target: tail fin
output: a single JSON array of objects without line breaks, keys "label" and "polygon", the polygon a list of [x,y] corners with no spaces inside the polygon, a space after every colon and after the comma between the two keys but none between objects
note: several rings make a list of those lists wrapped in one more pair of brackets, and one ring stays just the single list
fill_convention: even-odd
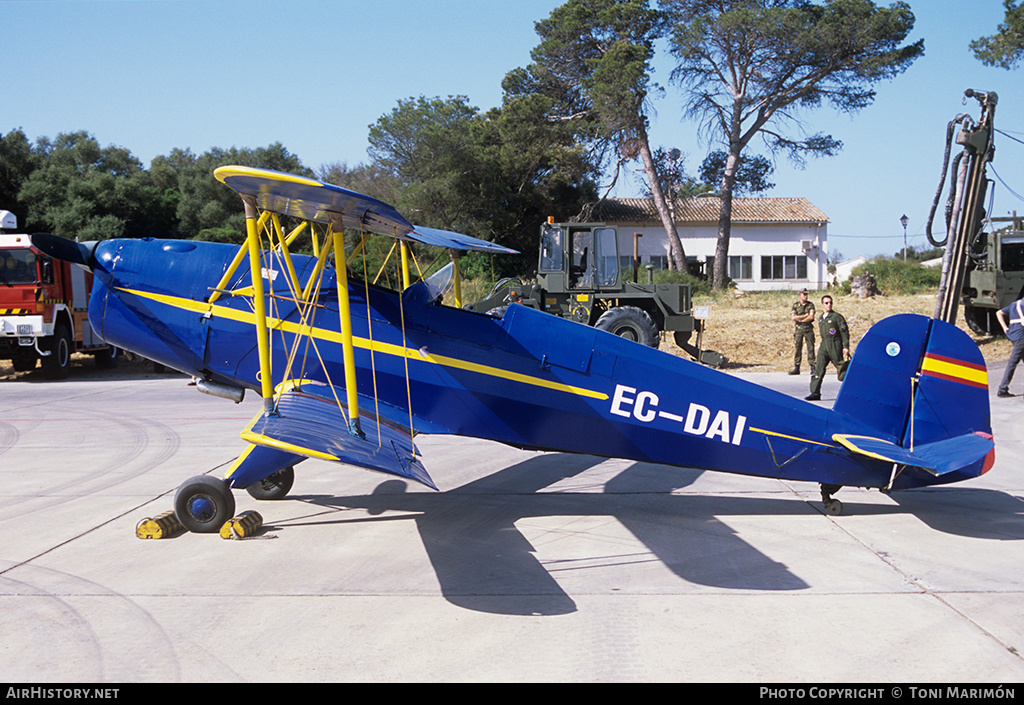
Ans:
[{"label": "tail fin", "polygon": [[982,353],[966,333],[943,321],[912,314],[900,314],[883,320],[873,326],[858,344],[856,354],[849,367],[834,408],[836,412],[857,420],[876,431],[880,437],[887,438],[906,448],[979,432],[991,435],[987,372]]}]

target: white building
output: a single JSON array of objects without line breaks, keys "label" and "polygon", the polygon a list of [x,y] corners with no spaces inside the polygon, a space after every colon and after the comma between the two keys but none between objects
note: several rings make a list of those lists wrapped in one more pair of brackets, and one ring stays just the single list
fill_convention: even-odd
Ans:
[{"label": "white building", "polygon": [[837,263],[835,272],[836,282],[841,283],[847,280],[851,279],[853,269],[869,260],[864,256],[858,256],[853,258]]},{"label": "white building", "polygon": [[[738,289],[751,291],[772,290],[825,289],[827,284],[827,216],[805,198],[734,198],[729,253],[729,274]],[[642,266],[649,263],[658,269],[668,268],[669,243],[652,199],[608,199],[585,209],[581,220],[606,223],[618,229],[620,256],[632,258],[634,234],[640,233],[639,251]],[[692,270],[711,273],[717,240],[720,197],[698,197],[677,200],[673,206],[677,230]]]}]

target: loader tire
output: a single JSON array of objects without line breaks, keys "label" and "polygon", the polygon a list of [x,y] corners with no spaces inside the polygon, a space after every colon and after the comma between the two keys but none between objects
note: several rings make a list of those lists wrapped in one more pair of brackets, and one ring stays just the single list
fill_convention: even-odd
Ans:
[{"label": "loader tire", "polygon": [[640,308],[629,306],[619,306],[604,312],[595,323],[594,327],[653,348],[657,348],[660,342],[659,332],[656,324],[649,314]]}]

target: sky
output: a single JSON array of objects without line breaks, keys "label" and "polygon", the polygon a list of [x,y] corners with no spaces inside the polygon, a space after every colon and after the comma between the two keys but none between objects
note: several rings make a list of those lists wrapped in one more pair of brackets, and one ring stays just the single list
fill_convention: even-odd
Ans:
[{"label": "sky", "polygon": [[[5,0],[0,1],[0,26],[4,29],[0,59],[0,135],[21,128],[31,141],[84,129],[102,145],[125,147],[148,168],[152,159],[179,147],[200,154],[212,148],[259,148],[278,142],[312,169],[331,163],[366,164],[368,127],[408,98],[465,95],[481,112],[501,104],[501,80],[509,70],[526,65],[539,39],[533,27],[563,2],[559,0],[435,0],[428,2],[397,0]],[[893,255],[903,247],[902,214],[908,217],[907,244],[926,250],[925,224],[940,179],[947,123],[963,111],[978,119],[977,102],[963,102],[965,88],[998,93],[996,155],[989,170],[992,217],[1024,212],[1024,65],[1013,71],[982,66],[967,48],[972,39],[993,34],[1004,15],[1002,0],[908,0],[917,20],[909,40],[925,39],[925,53],[903,74],[877,85],[875,102],[853,115],[820,108],[802,114],[806,133],[826,132],[844,143],[838,156],[809,160],[802,169],[779,156],[767,196],[805,197],[827,214],[830,256]],[[700,140],[696,124],[682,117],[679,88],[669,80],[673,62],[662,45],[653,76],[665,93],[652,103],[651,147],[677,147],[687,155],[687,170],[694,176],[706,153],[721,146]],[[621,180],[613,195],[638,198],[641,187],[636,177]],[[767,154],[756,139],[747,150]],[[940,224],[945,191],[935,220]]]}]

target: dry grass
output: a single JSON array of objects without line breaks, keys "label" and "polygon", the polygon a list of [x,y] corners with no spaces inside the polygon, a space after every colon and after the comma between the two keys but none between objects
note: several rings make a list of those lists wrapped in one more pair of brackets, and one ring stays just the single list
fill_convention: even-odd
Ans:
[{"label": "dry grass", "polygon": [[[793,358],[793,324],[790,318],[791,306],[797,299],[795,292],[770,292],[748,293],[731,291],[715,297],[695,300],[695,305],[710,305],[710,313],[702,345],[705,349],[716,350],[728,358],[723,369],[765,372],[790,370]],[[833,296],[835,310],[845,316],[850,329],[852,348],[874,323],[896,313],[916,313],[931,317],[935,311],[935,293],[901,296],[879,296],[862,299],[855,296]],[[1004,338],[979,337],[971,335],[981,349],[988,364],[1009,359],[1010,343]],[[662,348],[681,356],[688,355],[670,341],[663,344]],[[809,299],[815,302],[817,315],[821,313],[820,299],[823,292],[812,292]],[[958,326],[970,334],[961,311]],[[804,359],[804,370],[809,372],[808,361]]]}]

